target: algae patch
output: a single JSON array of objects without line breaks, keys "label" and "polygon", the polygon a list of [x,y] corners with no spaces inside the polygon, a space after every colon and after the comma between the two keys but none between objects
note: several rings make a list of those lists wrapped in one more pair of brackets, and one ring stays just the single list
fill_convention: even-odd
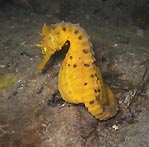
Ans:
[{"label": "algae patch", "polygon": [[16,83],[17,77],[16,79],[16,74],[14,73],[7,73],[3,75],[0,75],[0,91],[3,90],[4,90],[9,87]]}]

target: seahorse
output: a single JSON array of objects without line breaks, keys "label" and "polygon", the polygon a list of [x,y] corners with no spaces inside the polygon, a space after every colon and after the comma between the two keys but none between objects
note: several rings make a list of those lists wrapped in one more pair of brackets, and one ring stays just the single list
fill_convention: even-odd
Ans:
[{"label": "seahorse", "polygon": [[88,110],[96,119],[102,120],[106,120],[111,117],[112,117],[116,114],[118,110],[118,106],[114,95],[110,88],[103,81],[102,75],[99,69],[95,64],[94,52],[93,51],[89,36],[87,35],[86,31],[77,24],[65,23],[64,21],[59,23],[49,25],[51,26],[44,25],[41,32],[42,40],[37,46],[41,48],[43,54],[43,58],[42,62],[38,66],[38,70],[43,70],[53,54],[57,51],[61,50],[65,46],[69,44],[69,48],[64,60],[61,66],[58,77],[58,88],[60,92],[61,96],[65,101],[76,104],[83,103]]}]

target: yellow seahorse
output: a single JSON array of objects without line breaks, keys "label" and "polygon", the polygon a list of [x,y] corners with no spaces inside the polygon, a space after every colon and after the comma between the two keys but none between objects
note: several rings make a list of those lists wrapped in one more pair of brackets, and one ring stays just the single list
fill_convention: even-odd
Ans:
[{"label": "yellow seahorse", "polygon": [[90,113],[96,118],[101,120],[105,120],[113,116],[117,113],[118,107],[114,95],[109,87],[105,84],[103,82],[102,76],[100,70],[96,67],[95,63],[95,59],[93,55],[92,45],[91,44],[88,36],[85,30],[78,25],[69,23],[61,22],[62,23],[53,24],[49,26],[44,25],[42,29],[41,35],[43,38],[41,42],[37,46],[42,48],[43,58],[42,62],[38,66],[38,70],[43,70],[47,62],[55,52],[61,50],[65,45],[69,43],[69,49],[63,62],[59,72],[58,79],[58,88],[63,99],[68,102],[77,104],[84,103]]}]

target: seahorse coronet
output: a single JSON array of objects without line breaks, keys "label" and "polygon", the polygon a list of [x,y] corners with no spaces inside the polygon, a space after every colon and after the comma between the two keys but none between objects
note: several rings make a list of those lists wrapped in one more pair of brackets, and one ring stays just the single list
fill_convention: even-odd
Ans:
[{"label": "seahorse coronet", "polygon": [[42,40],[37,46],[42,48],[43,56],[43,61],[39,64],[38,69],[43,70],[46,64],[53,54],[57,51],[61,50],[68,40],[70,45],[65,58],[60,69],[58,77],[58,88],[63,99],[68,102],[77,104],[84,103],[90,113],[96,118],[101,120],[105,120],[113,116],[117,113],[118,107],[116,102],[115,97],[110,88],[105,85],[103,81],[102,75],[99,69],[95,64],[94,52],[91,45],[90,38],[86,32],[85,29],[81,28],[79,24],[66,23],[63,21],[59,23],[48,25],[44,24],[41,32]]}]

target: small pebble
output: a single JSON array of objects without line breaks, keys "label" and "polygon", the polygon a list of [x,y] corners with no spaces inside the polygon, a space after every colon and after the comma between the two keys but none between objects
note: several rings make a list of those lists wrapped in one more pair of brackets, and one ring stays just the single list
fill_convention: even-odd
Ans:
[{"label": "small pebble", "polygon": [[6,66],[7,65],[2,65],[1,63],[0,68],[5,68]]},{"label": "small pebble", "polygon": [[117,47],[119,45],[117,43],[112,46],[113,47]]},{"label": "small pebble", "polygon": [[113,125],[112,128],[116,130],[119,130],[119,127],[117,125]]}]

